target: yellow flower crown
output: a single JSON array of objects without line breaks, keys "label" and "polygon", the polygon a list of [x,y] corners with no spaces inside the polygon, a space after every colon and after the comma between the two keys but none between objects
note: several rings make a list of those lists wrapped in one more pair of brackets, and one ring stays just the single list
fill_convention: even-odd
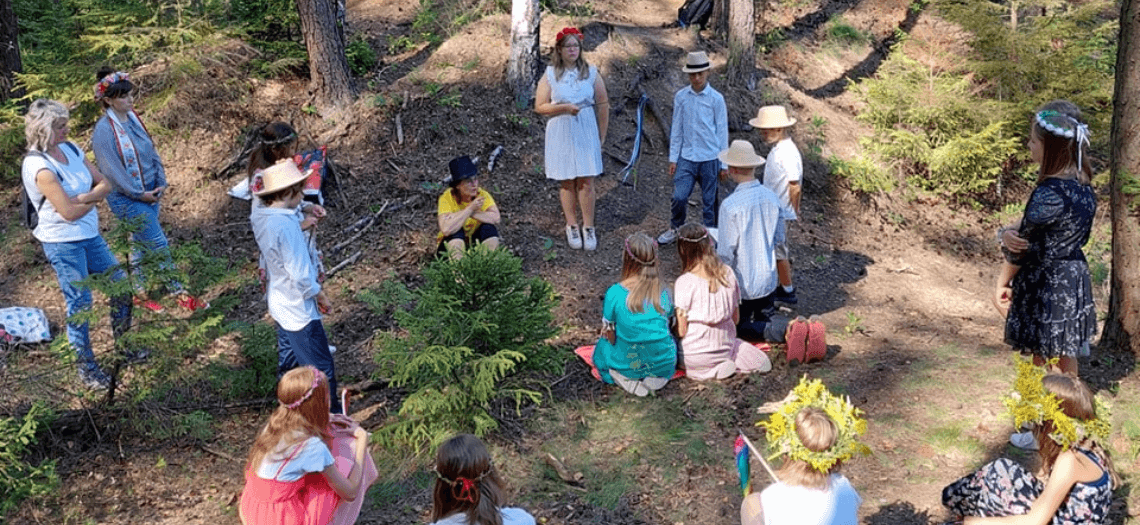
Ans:
[{"label": "yellow flower crown", "polygon": [[[1093,400],[1097,418],[1085,421],[1070,417],[1061,410],[1061,400],[1054,394],[1045,389],[1042,381],[1047,372],[1045,368],[1034,365],[1031,360],[1015,355],[1017,374],[1012,391],[1002,399],[1014,420],[1015,428],[1027,423],[1041,424],[1045,421],[1051,421],[1054,429],[1048,436],[1065,450],[1086,437],[1102,440],[1107,439],[1111,432],[1110,407],[1099,395]],[[1052,359],[1048,364],[1055,364],[1058,359]]]},{"label": "yellow flower crown", "polygon": [[[826,473],[839,462],[848,460],[856,454],[869,455],[872,450],[857,439],[867,431],[867,422],[860,417],[862,411],[851,404],[850,400],[832,395],[819,379],[808,381],[806,375],[792,391],[786,403],[766,421],[759,421],[756,425],[764,428],[771,459],[783,454],[791,459],[805,461],[818,471]],[[807,449],[800,440],[795,428],[796,415],[804,408],[811,406],[821,409],[835,422],[837,430],[836,443],[828,450],[817,452]]]}]

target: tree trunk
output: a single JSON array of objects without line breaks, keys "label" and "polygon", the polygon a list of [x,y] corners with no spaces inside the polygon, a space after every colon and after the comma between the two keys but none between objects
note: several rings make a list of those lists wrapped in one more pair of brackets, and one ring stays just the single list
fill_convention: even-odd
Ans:
[{"label": "tree trunk", "polygon": [[708,24],[707,28],[712,30],[712,34],[723,38],[727,37],[729,24],[728,17],[729,10],[728,3],[736,0],[714,0],[712,12]]},{"label": "tree trunk", "polygon": [[11,0],[0,0],[0,47],[0,61],[2,61],[2,69],[0,69],[0,103],[12,97],[23,96],[22,89],[15,89],[15,72],[22,72],[22,62],[19,50],[18,39],[18,26]]},{"label": "tree trunk", "polygon": [[512,0],[511,44],[507,75],[509,85],[514,95],[516,106],[520,108],[528,107],[532,98],[539,72],[539,45],[541,13],[539,0]]},{"label": "tree trunk", "polygon": [[1140,206],[1140,195],[1136,189],[1140,181],[1140,63],[1140,3],[1136,0],[1123,0],[1121,7],[1111,140],[1112,147],[1110,204],[1113,229],[1111,290],[1108,316],[1101,342],[1101,349],[1114,353],[1129,352],[1140,355],[1140,221],[1135,207]]},{"label": "tree trunk", "polygon": [[338,110],[343,109],[350,105],[355,95],[345,53],[345,43],[337,23],[337,8],[335,0],[297,0],[303,38],[308,52],[311,81],[311,87],[317,98],[316,105],[321,108]]},{"label": "tree trunk", "polygon": [[727,80],[729,85],[743,86],[752,74],[755,64],[755,24],[753,0],[727,0],[729,13]]}]

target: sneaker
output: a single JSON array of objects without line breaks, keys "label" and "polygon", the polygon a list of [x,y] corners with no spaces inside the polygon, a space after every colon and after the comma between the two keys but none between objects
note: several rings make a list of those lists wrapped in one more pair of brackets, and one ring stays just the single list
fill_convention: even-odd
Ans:
[{"label": "sneaker", "polygon": [[664,245],[672,243],[677,239],[678,235],[677,230],[671,228],[660,235],[657,239],[658,244]]},{"label": "sneaker", "polygon": [[596,232],[594,227],[583,227],[584,236],[584,240],[583,245],[584,249],[588,251],[592,251],[596,250],[597,246]]},{"label": "sneaker", "polygon": [[566,225],[566,236],[568,244],[571,249],[583,249],[583,243],[580,231],[577,225]]},{"label": "sneaker", "polygon": [[202,300],[189,294],[181,294],[178,298],[177,302],[179,306],[191,312],[203,309],[209,308],[209,303]]},{"label": "sneaker", "polygon": [[129,350],[124,352],[123,355],[127,364],[139,363],[147,360],[151,354],[150,349],[140,349],[138,350]]},{"label": "sneaker", "polygon": [[778,285],[775,292],[774,301],[792,305],[799,303],[794,288],[791,292],[787,292],[782,285]]},{"label": "sneaker", "polygon": [[88,389],[95,390],[107,390],[110,386],[110,379],[103,371],[96,368],[94,370],[87,372],[81,372],[81,379],[83,383]]},{"label": "sneaker", "polygon": [[134,299],[134,305],[137,307],[142,307],[155,313],[164,313],[164,307],[160,303],[143,297],[135,296]]},{"label": "sneaker", "polygon": [[655,391],[659,390],[665,386],[668,382],[670,378],[652,377],[647,377],[642,379],[642,383],[645,387],[651,391]]},{"label": "sneaker", "polygon": [[649,392],[649,390],[641,380],[636,380],[628,378],[621,374],[613,370],[610,370],[610,374],[615,383],[624,390],[639,397],[645,397]]},{"label": "sneaker", "polygon": [[1009,440],[1012,445],[1018,448],[1026,450],[1039,450],[1039,445],[1032,431],[1026,431],[1024,432],[1018,432],[1011,435]]}]

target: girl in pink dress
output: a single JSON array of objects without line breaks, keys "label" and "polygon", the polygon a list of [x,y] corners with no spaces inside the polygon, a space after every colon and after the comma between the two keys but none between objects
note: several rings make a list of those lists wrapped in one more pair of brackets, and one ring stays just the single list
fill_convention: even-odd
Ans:
[{"label": "girl in pink dress", "polygon": [[679,228],[678,249],[684,272],[675,283],[677,331],[681,338],[681,353],[686,375],[694,380],[723,379],[737,372],[766,372],[772,369],[767,355],[757,347],[736,337],[736,323],[739,315],[740,291],[733,271],[717,258],[708,230],[699,224],[689,223]]},{"label": "girl in pink dress", "polygon": [[[244,525],[320,525],[353,523],[360,512],[361,496],[377,475],[375,466],[367,450],[368,433],[354,421],[342,415],[329,415],[330,395],[327,377],[315,367],[307,366],[288,371],[278,383],[277,396],[280,404],[254,443],[245,472],[246,484],[240,501],[240,517]],[[350,452],[354,458],[337,457]]]}]

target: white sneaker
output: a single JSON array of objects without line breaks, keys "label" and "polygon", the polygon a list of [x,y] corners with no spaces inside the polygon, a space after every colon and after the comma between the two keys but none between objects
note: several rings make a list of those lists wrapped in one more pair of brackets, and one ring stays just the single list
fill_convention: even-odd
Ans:
[{"label": "white sneaker", "polygon": [[597,244],[596,233],[595,228],[591,227],[583,227],[584,237],[584,249],[588,251],[593,251],[597,249]]},{"label": "white sneaker", "polygon": [[642,380],[642,384],[651,391],[659,390],[665,386],[669,380],[669,378],[651,377],[647,377]]},{"label": "white sneaker", "polygon": [[649,390],[641,380],[636,380],[628,378],[621,374],[613,370],[610,370],[610,374],[616,384],[624,390],[639,397],[645,397],[649,392]]},{"label": "white sneaker", "polygon": [[1018,448],[1026,450],[1039,450],[1039,445],[1035,437],[1033,431],[1025,431],[1025,432],[1012,433],[1009,440],[1012,445]]},{"label": "white sneaker", "polygon": [[677,239],[678,235],[677,230],[672,228],[662,233],[657,239],[658,244],[663,245],[673,243]]},{"label": "white sneaker", "polygon": [[568,244],[571,249],[583,249],[583,241],[579,229],[577,225],[566,225],[566,235]]}]

